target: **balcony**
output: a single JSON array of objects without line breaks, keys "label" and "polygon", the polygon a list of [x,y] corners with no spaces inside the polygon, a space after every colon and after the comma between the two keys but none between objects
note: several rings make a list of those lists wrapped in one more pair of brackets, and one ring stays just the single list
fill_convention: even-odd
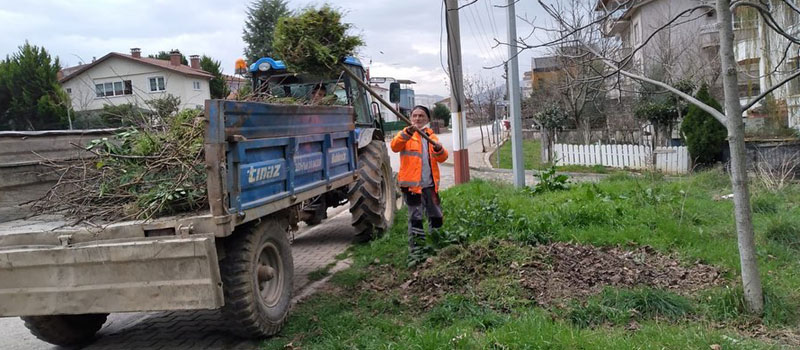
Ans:
[{"label": "balcony", "polygon": [[628,28],[630,24],[630,20],[617,19],[609,18],[603,22],[602,31],[605,36],[614,36],[619,34],[627,28]]},{"label": "balcony", "polygon": [[700,44],[702,48],[710,48],[719,46],[719,29],[717,23],[710,24],[701,26],[699,33],[699,38]]}]

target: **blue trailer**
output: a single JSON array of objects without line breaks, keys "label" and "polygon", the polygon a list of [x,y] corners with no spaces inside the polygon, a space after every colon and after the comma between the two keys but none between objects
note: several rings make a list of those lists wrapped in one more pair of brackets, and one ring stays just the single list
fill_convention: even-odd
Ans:
[{"label": "blue trailer", "polygon": [[[341,105],[324,106],[275,104],[208,99],[205,106],[206,129],[204,147],[209,207],[207,211],[145,221],[118,222],[102,226],[20,225],[13,229],[0,229],[0,316],[21,316],[34,335],[53,344],[69,346],[86,342],[100,329],[109,313],[120,312],[202,309],[222,309],[232,332],[247,337],[262,337],[278,333],[286,319],[292,294],[293,268],[289,232],[301,220],[313,225],[323,219],[326,208],[349,204],[357,236],[366,240],[387,229],[393,220],[396,194],[379,115],[373,114],[370,99],[362,84],[349,80],[354,76],[364,78],[363,66],[350,57],[343,64],[353,74],[323,82]],[[251,67],[255,91],[272,89],[288,94],[308,93],[311,86],[295,74],[286,73],[280,62],[262,58]]]}]

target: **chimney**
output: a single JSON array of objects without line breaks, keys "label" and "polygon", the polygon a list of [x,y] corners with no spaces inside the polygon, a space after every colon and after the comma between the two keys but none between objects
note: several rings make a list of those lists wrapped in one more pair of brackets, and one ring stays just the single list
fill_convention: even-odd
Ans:
[{"label": "chimney", "polygon": [[200,70],[200,59],[199,55],[191,55],[190,58],[190,64],[191,68]]},{"label": "chimney", "polygon": [[170,52],[170,65],[176,66],[180,66],[181,64],[181,54],[178,50],[174,50]]},{"label": "chimney", "polygon": [[141,58],[141,49],[139,48],[131,48],[130,51],[132,57],[135,58]]}]

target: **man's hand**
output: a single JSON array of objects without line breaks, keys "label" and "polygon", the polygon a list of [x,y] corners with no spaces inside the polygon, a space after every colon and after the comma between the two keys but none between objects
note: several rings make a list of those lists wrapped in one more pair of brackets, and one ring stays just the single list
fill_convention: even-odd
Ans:
[{"label": "man's hand", "polygon": [[432,144],[433,146],[433,150],[438,153],[439,151],[440,153],[443,147],[441,144],[442,143],[433,142]]},{"label": "man's hand", "polygon": [[408,136],[412,136],[415,134],[413,133],[420,131],[414,126],[412,125],[405,128],[404,131]]}]

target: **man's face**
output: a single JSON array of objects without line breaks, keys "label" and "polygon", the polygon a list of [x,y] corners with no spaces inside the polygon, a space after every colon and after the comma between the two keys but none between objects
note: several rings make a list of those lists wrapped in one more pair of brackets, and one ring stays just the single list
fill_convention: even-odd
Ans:
[{"label": "man's face", "polygon": [[425,113],[422,109],[414,109],[412,112],[411,116],[411,120],[413,125],[420,129],[426,125],[429,121],[428,119],[429,119]]}]

